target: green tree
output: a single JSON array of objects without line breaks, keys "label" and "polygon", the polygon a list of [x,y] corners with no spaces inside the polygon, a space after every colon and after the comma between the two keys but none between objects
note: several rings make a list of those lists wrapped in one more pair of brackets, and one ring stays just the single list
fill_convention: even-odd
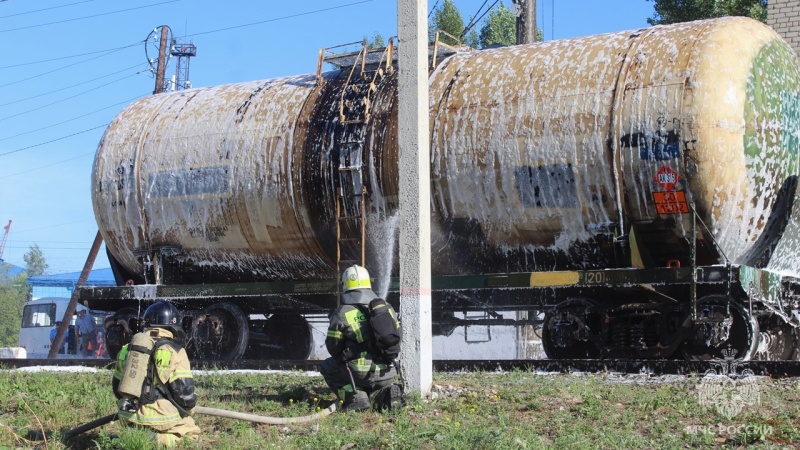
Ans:
[{"label": "green tree", "polygon": [[493,45],[502,45],[504,46],[516,44],[516,18],[515,14],[501,3],[499,7],[490,11],[480,31],[480,35],[479,42],[482,49]]},{"label": "green tree", "polygon": [[646,19],[650,25],[667,24],[727,16],[746,16],[767,23],[767,0],[646,0],[654,2],[654,17]]},{"label": "green tree", "polygon": [[0,347],[14,347],[18,345],[19,341],[19,333],[23,309],[24,304],[29,300],[30,289],[27,283],[27,277],[25,273],[13,277],[10,275],[11,265],[3,262],[0,266]]},{"label": "green tree", "polygon": [[365,35],[363,39],[367,42],[367,49],[377,49],[382,48],[386,46],[386,44],[382,35],[376,32],[370,40]]},{"label": "green tree", "polygon": [[26,272],[29,277],[34,277],[43,275],[48,267],[48,265],[41,250],[37,245],[35,245],[30,247],[28,252],[22,257],[26,263]]},{"label": "green tree", "polygon": [[436,9],[433,14],[433,19],[429,25],[429,29],[432,35],[436,30],[440,30],[454,37],[458,42],[454,41],[454,39],[446,35],[441,35],[440,40],[446,44],[455,45],[459,44],[462,40],[462,34],[466,28],[460,12],[452,0],[444,0],[441,6]]}]

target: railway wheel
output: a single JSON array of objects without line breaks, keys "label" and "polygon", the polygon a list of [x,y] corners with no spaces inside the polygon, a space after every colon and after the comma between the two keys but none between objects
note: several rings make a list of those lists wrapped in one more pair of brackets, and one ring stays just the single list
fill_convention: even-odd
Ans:
[{"label": "railway wheel", "polygon": [[772,315],[758,322],[760,329],[758,347],[754,359],[763,360],[797,360],[800,356],[797,350],[800,346],[800,335],[796,329],[776,315]]},{"label": "railway wheel", "polygon": [[264,322],[262,333],[251,333],[250,344],[246,353],[246,359],[283,359],[304,360],[308,358],[312,351],[314,342],[311,327],[306,318],[299,314],[274,314]]},{"label": "railway wheel", "polygon": [[136,308],[128,307],[118,311],[104,321],[104,333],[105,345],[110,358],[115,359],[120,350],[124,345],[129,343],[132,337],[138,330],[132,328],[132,319],[138,319],[138,312]]},{"label": "railway wheel", "polygon": [[542,330],[542,345],[548,359],[595,359],[601,355],[601,351],[597,344],[596,335],[601,326],[601,318],[593,301],[586,299],[572,299],[561,303],[545,314]]},{"label": "railway wheel", "polygon": [[693,333],[690,340],[682,345],[681,352],[686,360],[709,360],[731,358],[742,360],[749,360],[753,358],[758,345],[759,327],[757,322],[741,304],[721,295],[710,295],[698,300],[698,322],[694,324]]},{"label": "railway wheel", "polygon": [[238,306],[228,303],[218,303],[210,306],[193,320],[189,340],[187,344],[187,350],[192,358],[211,360],[233,360],[240,359],[244,353],[248,343],[249,337],[248,319]]}]

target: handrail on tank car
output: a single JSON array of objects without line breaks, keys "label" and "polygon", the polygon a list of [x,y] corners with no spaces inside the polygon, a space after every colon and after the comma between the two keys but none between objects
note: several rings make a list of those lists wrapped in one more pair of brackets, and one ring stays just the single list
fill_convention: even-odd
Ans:
[{"label": "handrail on tank car", "polygon": [[[431,67],[435,68],[438,64],[437,60],[439,51],[439,47],[443,47],[452,51],[455,53],[462,51],[465,47],[459,39],[443,30],[437,30],[434,36],[433,51],[431,57]],[[439,37],[443,34],[453,40],[457,44],[452,45],[445,42]]]},{"label": "handrail on tank car", "polygon": [[[323,81],[322,76],[322,68],[323,64],[333,57],[339,57],[347,55],[356,55],[363,50],[364,41],[362,40],[325,48],[319,50],[317,67],[316,78],[317,84],[322,84]],[[333,53],[332,50],[353,46],[356,45],[362,45],[362,49],[356,51],[339,53],[337,54]]]},{"label": "handrail on tank car", "polygon": [[[361,62],[361,71],[364,72],[367,65],[375,64],[379,67],[385,63],[387,72],[390,73],[394,70],[392,64],[394,60],[394,42],[395,36],[389,38],[386,46],[381,48],[370,49],[366,41],[354,42],[326,48],[320,49],[318,58],[316,80],[318,84],[323,83],[322,72],[322,67],[325,61],[340,68],[351,67],[357,66],[360,58]],[[335,53],[332,50],[353,46],[361,44],[361,49],[354,51]],[[380,52],[381,54],[376,63],[374,58],[370,58],[370,54],[375,54]]]}]

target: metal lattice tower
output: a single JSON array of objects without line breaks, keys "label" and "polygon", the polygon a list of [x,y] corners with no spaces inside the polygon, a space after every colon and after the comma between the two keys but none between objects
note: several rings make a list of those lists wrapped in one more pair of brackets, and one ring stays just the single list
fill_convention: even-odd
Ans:
[{"label": "metal lattice tower", "polygon": [[196,46],[191,42],[187,44],[179,43],[173,38],[170,47],[170,55],[177,57],[175,74],[170,81],[170,91],[181,90],[191,88],[191,83],[189,79],[190,58],[196,56]]}]

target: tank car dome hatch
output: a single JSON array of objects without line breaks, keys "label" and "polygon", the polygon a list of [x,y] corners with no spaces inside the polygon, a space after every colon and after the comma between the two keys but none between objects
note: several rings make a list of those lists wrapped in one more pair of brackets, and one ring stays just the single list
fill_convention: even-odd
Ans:
[{"label": "tank car dome hatch", "polygon": [[[800,63],[790,48],[771,28],[747,18],[725,18],[457,54],[446,59],[430,76],[432,263],[434,275],[451,274],[665,265],[674,259],[687,264],[691,202],[708,230],[698,229],[698,260],[708,263],[751,260],[797,275],[799,210],[794,203],[800,141]],[[334,173],[342,132],[337,130],[340,98],[347,87],[343,70],[324,73],[326,83],[318,84],[312,74],[166,93],[142,99],[122,111],[107,129],[99,145],[93,171],[92,192],[95,216],[112,259],[128,274],[143,274],[149,257],[164,248],[172,266],[165,283],[312,279],[336,274]],[[369,225],[395,213],[398,206],[397,71],[383,75],[371,100],[371,118],[363,131]],[[386,242],[370,243],[366,266],[376,266]],[[631,243],[634,253],[621,259],[617,250],[620,241]]]}]

